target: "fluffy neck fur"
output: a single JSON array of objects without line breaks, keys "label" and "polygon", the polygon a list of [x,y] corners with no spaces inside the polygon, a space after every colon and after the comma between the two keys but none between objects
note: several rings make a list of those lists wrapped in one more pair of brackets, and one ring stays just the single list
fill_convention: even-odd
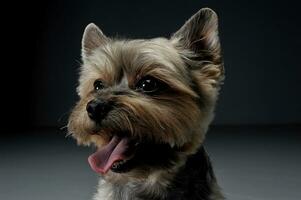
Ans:
[{"label": "fluffy neck fur", "polygon": [[169,171],[165,171],[161,174],[152,175],[144,181],[131,181],[125,184],[113,184],[103,179],[100,179],[98,189],[98,193],[95,195],[94,200],[121,200],[119,199],[128,200],[189,200],[222,200],[224,199],[217,184],[210,160],[203,146],[201,147],[196,154],[192,155],[187,158],[186,163],[176,170]]}]

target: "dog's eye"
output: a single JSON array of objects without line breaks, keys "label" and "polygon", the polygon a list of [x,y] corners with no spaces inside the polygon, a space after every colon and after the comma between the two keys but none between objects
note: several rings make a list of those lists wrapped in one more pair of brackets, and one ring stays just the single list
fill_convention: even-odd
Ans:
[{"label": "dog's eye", "polygon": [[150,93],[155,92],[162,87],[162,83],[158,79],[154,79],[156,78],[149,76],[147,76],[138,81],[138,83],[136,85],[136,89],[146,93]]},{"label": "dog's eye", "polygon": [[94,89],[97,90],[95,91],[100,90],[104,88],[104,85],[102,81],[98,80],[97,79],[94,83]]}]

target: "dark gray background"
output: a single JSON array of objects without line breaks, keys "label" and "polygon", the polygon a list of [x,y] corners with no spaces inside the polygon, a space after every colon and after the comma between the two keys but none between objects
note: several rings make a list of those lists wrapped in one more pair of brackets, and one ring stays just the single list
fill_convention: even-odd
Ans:
[{"label": "dark gray background", "polygon": [[91,22],[95,22],[108,36],[117,36],[133,38],[149,38],[161,36],[168,36],[175,31],[193,14],[203,7],[211,7],[218,13],[220,20],[220,34],[224,55],[226,74],[225,84],[222,89],[216,115],[215,125],[259,124],[301,124],[301,99],[300,88],[301,82],[300,75],[301,69],[299,58],[301,43],[300,37],[301,33],[300,22],[301,16],[298,3],[292,0],[282,1],[269,0],[261,1],[257,0],[249,1],[244,0],[230,1],[211,0],[195,1],[102,1],[98,0],[84,1],[61,1],[55,0],[36,3],[15,3],[3,8],[12,12],[1,17],[3,21],[2,41],[5,52],[4,61],[10,61],[2,65],[1,80],[3,98],[1,99],[3,124],[2,128],[18,128],[22,129],[32,127],[56,127],[64,125],[70,110],[75,103],[77,98],[75,91],[80,60],[80,44],[83,31],[86,25]]}]

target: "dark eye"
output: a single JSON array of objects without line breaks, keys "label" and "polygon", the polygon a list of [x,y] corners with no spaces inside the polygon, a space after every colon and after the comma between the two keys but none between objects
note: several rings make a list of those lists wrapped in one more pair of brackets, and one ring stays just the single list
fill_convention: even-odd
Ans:
[{"label": "dark eye", "polygon": [[104,85],[102,81],[98,80],[97,79],[94,83],[94,90],[98,91],[99,90],[103,89],[104,87]]},{"label": "dark eye", "polygon": [[162,86],[162,82],[157,79],[154,79],[156,78],[149,76],[147,76],[138,81],[138,83],[136,85],[136,89],[140,90],[141,91],[146,93],[150,93],[158,91]]}]

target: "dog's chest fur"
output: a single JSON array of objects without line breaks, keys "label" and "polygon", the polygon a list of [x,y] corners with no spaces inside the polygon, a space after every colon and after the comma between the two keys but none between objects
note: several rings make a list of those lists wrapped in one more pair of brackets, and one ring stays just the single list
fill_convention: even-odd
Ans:
[{"label": "dog's chest fur", "polygon": [[168,200],[222,200],[224,199],[216,182],[209,157],[203,147],[195,154],[189,157],[186,163],[176,174],[172,181],[167,184],[166,183],[158,182],[151,186],[148,182],[138,184],[129,182],[129,183],[118,185],[109,183],[104,180],[100,180],[97,193],[94,198],[94,200]]}]

